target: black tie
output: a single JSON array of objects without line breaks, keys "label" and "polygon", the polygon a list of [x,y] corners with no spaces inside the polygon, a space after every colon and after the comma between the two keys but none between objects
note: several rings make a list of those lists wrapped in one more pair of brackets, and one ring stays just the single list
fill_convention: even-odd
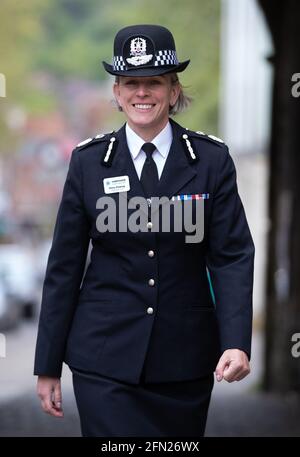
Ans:
[{"label": "black tie", "polygon": [[145,143],[142,147],[146,154],[146,159],[142,171],[140,180],[145,193],[147,198],[154,196],[155,192],[156,192],[159,181],[157,167],[153,159],[152,154],[156,148],[154,144],[150,143]]}]

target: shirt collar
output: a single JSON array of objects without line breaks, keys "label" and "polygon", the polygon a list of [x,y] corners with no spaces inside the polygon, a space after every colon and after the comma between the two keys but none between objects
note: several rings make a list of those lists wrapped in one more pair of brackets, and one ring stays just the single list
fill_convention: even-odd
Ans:
[{"label": "shirt collar", "polygon": [[[162,156],[162,157],[166,158],[170,148],[172,141],[172,127],[169,121],[164,128],[151,142],[155,145],[157,150]],[[126,135],[128,147],[133,158],[136,159],[145,141],[132,130],[130,126],[126,122]]]}]

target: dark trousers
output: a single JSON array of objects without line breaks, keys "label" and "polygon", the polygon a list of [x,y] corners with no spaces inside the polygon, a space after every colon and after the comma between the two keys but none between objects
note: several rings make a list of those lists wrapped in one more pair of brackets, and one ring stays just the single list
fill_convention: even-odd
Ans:
[{"label": "dark trousers", "polygon": [[71,368],[73,373],[73,386],[81,423],[82,435],[98,437],[164,437],[191,436],[200,437],[204,435],[208,409],[214,381],[213,375],[186,381],[155,383],[145,383],[143,375],[138,385],[129,384],[118,380],[96,374],[86,373]]}]

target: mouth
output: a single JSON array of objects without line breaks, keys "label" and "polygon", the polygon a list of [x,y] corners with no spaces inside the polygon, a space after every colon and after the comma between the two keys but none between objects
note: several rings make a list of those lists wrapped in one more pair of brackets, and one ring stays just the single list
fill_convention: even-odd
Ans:
[{"label": "mouth", "polygon": [[156,104],[142,104],[138,103],[140,104],[133,104],[133,107],[139,110],[140,111],[145,111],[143,112],[151,110],[155,105]]}]

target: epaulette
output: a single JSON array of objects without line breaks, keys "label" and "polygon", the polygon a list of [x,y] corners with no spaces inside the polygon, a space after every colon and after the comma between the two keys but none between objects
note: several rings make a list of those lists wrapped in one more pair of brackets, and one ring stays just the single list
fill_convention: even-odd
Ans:
[{"label": "epaulette", "polygon": [[82,149],[87,146],[89,146],[98,142],[105,141],[107,141],[112,133],[114,133],[114,131],[111,132],[106,134],[101,133],[92,138],[92,137],[86,139],[78,144],[77,144],[76,148],[78,149]]},{"label": "epaulette", "polygon": [[186,128],[187,132],[188,130],[188,135],[193,137],[196,138],[201,138],[205,140],[213,142],[215,144],[216,144],[221,147],[221,146],[226,143],[221,139],[211,134],[207,134],[201,131],[193,131]]},{"label": "epaulette", "polygon": [[102,158],[101,163],[103,166],[110,167],[112,164],[113,159],[117,149],[118,141],[115,135],[115,131],[111,131],[110,133],[104,134],[102,133],[97,135],[93,138],[89,138],[79,143],[76,148],[78,149],[82,149],[93,144],[100,142],[107,142],[108,144],[104,154]]}]

